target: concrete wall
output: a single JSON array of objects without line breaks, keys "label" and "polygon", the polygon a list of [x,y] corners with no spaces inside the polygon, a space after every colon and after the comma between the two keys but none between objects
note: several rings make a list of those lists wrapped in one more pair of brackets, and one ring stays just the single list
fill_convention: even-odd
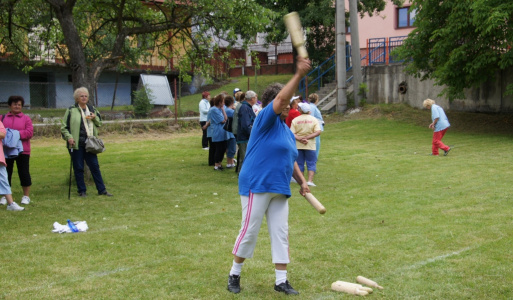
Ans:
[{"label": "concrete wall", "polygon": [[[503,96],[508,83],[513,83],[513,69],[498,73],[495,81],[490,81],[477,88],[465,90],[465,100],[455,100],[450,103],[447,99],[438,96],[444,87],[436,86],[432,80],[421,81],[419,79],[405,73],[404,66],[399,65],[378,66],[374,65],[370,67],[366,67],[364,74],[364,82],[368,84],[369,90],[367,97],[367,103],[406,103],[413,107],[422,108],[422,103],[426,98],[430,98],[434,100],[445,109],[450,109],[458,111],[481,112],[513,112],[513,96]],[[407,91],[403,94],[399,93],[399,85],[403,82],[407,83]]]}]

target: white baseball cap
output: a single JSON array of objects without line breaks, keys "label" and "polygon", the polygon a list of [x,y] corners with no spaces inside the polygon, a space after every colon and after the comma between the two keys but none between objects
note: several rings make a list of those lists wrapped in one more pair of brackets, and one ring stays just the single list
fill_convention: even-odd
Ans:
[{"label": "white baseball cap", "polygon": [[309,113],[311,110],[310,104],[306,103],[299,103],[298,105],[302,112],[307,113]]},{"label": "white baseball cap", "polygon": [[294,96],[290,99],[290,103],[291,103],[295,100],[299,98],[299,96]]}]

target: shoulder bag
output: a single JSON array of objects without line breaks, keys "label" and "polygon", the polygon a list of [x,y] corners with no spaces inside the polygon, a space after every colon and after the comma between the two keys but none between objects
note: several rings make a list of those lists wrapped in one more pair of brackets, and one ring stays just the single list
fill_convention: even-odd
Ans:
[{"label": "shoulder bag", "polygon": [[79,106],[80,112],[81,110],[82,117],[86,131],[88,136],[85,142],[85,150],[90,153],[97,154],[101,153],[105,151],[105,147],[103,141],[99,138],[93,135],[88,125],[88,122],[82,109]]}]

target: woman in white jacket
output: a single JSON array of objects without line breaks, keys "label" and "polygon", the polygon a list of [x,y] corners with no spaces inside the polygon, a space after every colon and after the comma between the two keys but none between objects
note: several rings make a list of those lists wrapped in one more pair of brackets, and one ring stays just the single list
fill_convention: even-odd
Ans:
[{"label": "woman in white jacket", "polygon": [[207,131],[203,128],[207,121],[207,115],[210,108],[210,94],[207,90],[202,93],[202,99],[199,103],[200,121],[200,125],[202,128],[203,133],[202,138],[202,147],[205,151],[209,149],[208,144]]}]

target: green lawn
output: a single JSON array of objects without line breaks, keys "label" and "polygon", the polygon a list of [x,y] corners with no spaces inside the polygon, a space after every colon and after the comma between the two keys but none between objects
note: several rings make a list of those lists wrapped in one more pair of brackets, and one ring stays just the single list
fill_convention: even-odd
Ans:
[{"label": "green lawn", "polygon": [[[367,296],[376,299],[513,299],[513,255],[511,250],[513,203],[511,188],[513,135],[449,130],[443,141],[454,147],[448,156],[430,157],[431,131],[427,129],[429,112],[415,111],[425,118],[425,126],[384,118],[346,120],[327,124],[322,140],[321,154],[313,192],[328,210],[321,216],[299,194],[295,185],[290,203],[290,250],[289,281],[301,293],[298,299],[335,299],[355,297],[330,290],[331,283],[338,280],[354,282],[358,274],[373,279],[386,288]],[[235,296],[226,291],[227,278],[232,260],[231,250],[240,226],[241,211],[237,188],[237,177],[233,171],[215,172],[207,164],[207,152],[200,148],[200,129],[188,133],[160,135],[105,135],[107,152],[99,155],[101,168],[108,190],[116,196],[109,198],[96,196],[93,182],[88,183],[89,198],[77,198],[74,185],[71,201],[67,199],[70,161],[62,140],[47,138],[34,139],[31,162],[33,182],[32,202],[24,212],[13,213],[0,206],[0,299],[286,299],[272,290],[274,275],[267,230],[263,224],[254,258],[247,260],[242,273],[242,293]],[[74,234],[56,234],[51,232],[53,222],[63,223],[68,219],[88,221],[89,232]],[[19,202],[21,190],[17,175],[13,177],[14,198]]]}]

